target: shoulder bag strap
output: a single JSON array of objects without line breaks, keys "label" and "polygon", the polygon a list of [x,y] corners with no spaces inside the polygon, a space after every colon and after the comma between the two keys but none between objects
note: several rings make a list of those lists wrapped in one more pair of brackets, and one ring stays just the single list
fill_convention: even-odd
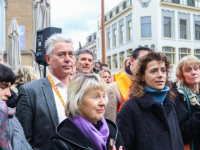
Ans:
[{"label": "shoulder bag strap", "polygon": [[[186,98],[188,109],[190,119],[192,115],[191,114],[190,102],[186,92],[181,88],[176,88],[179,90],[183,91],[184,94]],[[194,144],[193,139],[191,139],[190,146],[191,146],[191,150],[194,150]]]}]

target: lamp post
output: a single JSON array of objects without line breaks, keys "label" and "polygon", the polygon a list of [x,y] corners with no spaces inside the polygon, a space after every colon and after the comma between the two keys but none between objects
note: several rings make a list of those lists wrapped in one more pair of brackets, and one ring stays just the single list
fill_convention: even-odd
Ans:
[{"label": "lamp post", "polygon": [[101,11],[101,18],[102,22],[101,20],[102,24],[102,63],[106,63],[105,58],[105,24],[104,9],[104,0],[101,0],[101,4],[102,8]]}]

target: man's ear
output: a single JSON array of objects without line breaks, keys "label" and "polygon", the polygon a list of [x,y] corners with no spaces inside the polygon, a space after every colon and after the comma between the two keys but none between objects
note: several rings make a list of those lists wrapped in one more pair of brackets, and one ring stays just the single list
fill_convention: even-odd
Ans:
[{"label": "man's ear", "polygon": [[134,60],[135,60],[132,56],[130,59],[130,65],[133,66],[134,64]]},{"label": "man's ear", "polygon": [[51,58],[49,54],[46,54],[45,56],[47,64],[50,65],[51,65],[50,60]]}]

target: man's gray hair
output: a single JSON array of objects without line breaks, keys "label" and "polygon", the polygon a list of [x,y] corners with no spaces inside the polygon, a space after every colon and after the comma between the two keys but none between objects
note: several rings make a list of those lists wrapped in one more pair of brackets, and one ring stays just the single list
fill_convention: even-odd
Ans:
[{"label": "man's gray hair", "polygon": [[[82,103],[81,102],[84,96],[87,92],[97,90],[101,90],[106,92],[108,89],[109,88],[107,84],[99,75],[95,74],[86,74],[78,73],[80,74],[76,74],[70,81],[67,92],[67,99],[65,109],[65,113],[68,118],[72,118],[76,116],[78,112],[78,103]],[[107,93],[105,96],[106,103],[108,103]]]},{"label": "man's gray hair", "polygon": [[92,58],[94,58],[93,53],[90,49],[81,49],[76,53],[75,57],[77,62],[79,58],[80,53],[81,54],[83,54],[87,53],[92,55]]},{"label": "man's gray hair", "polygon": [[46,40],[45,45],[46,51],[46,55],[47,54],[51,56],[52,56],[52,52],[54,48],[54,43],[57,42],[62,41],[67,42],[72,44],[73,47],[73,43],[72,39],[63,34],[60,34],[56,33],[52,35]]}]

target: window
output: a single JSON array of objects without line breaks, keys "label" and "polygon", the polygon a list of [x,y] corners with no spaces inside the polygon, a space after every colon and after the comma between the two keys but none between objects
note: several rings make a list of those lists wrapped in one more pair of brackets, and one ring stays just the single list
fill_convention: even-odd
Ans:
[{"label": "window", "polygon": [[126,1],[124,1],[123,4],[123,9],[127,8],[126,7]]},{"label": "window", "polygon": [[110,15],[110,18],[112,18],[112,10],[109,15]]},{"label": "window", "polygon": [[108,40],[107,41],[107,49],[110,49],[111,43],[110,45],[111,42],[110,31],[107,35]]},{"label": "window", "polygon": [[180,4],[182,5],[186,5],[186,0],[180,0]]},{"label": "window", "polygon": [[117,65],[117,54],[114,54],[113,57],[113,69],[117,69],[118,68]]},{"label": "window", "polygon": [[96,34],[93,35],[93,40],[97,39],[96,38]]},{"label": "window", "polygon": [[200,22],[195,22],[195,40],[200,40]]},{"label": "window", "polygon": [[200,9],[200,1],[199,0],[195,0],[195,7],[199,7]]},{"label": "window", "polygon": [[163,53],[167,56],[170,61],[171,64],[175,64],[175,49],[172,47],[163,47]]},{"label": "window", "polygon": [[171,37],[171,18],[168,17],[164,17],[164,37],[172,38]]},{"label": "window", "polygon": [[190,49],[186,48],[180,48],[179,51],[179,60],[185,56],[190,55],[191,55]]},{"label": "window", "polygon": [[107,18],[108,21],[110,19],[110,15],[108,15]]},{"label": "window", "polygon": [[132,55],[133,50],[131,49],[129,50],[127,50],[127,58],[130,58]]},{"label": "window", "polygon": [[116,10],[114,11],[113,12],[113,16],[117,15],[116,14]]},{"label": "window", "polygon": [[117,7],[116,10],[116,14],[120,13],[119,12],[119,7]]},{"label": "window", "polygon": [[111,68],[111,56],[108,56],[107,59],[107,63],[110,70]]},{"label": "window", "polygon": [[128,24],[128,41],[132,41],[132,21],[129,21]]},{"label": "window", "polygon": [[120,44],[123,44],[124,42],[124,25],[120,26]]},{"label": "window", "polygon": [[121,12],[123,9],[123,5],[121,5],[119,11]]},{"label": "window", "polygon": [[166,2],[171,2],[171,0],[163,0]]},{"label": "window", "polygon": [[124,52],[121,52],[120,55],[120,66],[122,66],[123,61],[125,58]]},{"label": "window", "polygon": [[117,29],[114,29],[114,47],[116,47],[117,39]]},{"label": "window", "polygon": [[151,17],[142,17],[141,20],[141,33],[142,35],[141,36],[142,38],[151,37]]},{"label": "window", "polygon": [[200,58],[200,49],[195,49],[194,52],[194,56],[196,56],[199,60]]},{"label": "window", "polygon": [[128,0],[127,2],[127,6],[130,6],[131,4],[131,0]]},{"label": "window", "polygon": [[183,39],[187,39],[187,20],[180,19],[180,38]]},{"label": "window", "polygon": [[153,43],[151,46],[151,50],[155,51],[155,45]]}]

